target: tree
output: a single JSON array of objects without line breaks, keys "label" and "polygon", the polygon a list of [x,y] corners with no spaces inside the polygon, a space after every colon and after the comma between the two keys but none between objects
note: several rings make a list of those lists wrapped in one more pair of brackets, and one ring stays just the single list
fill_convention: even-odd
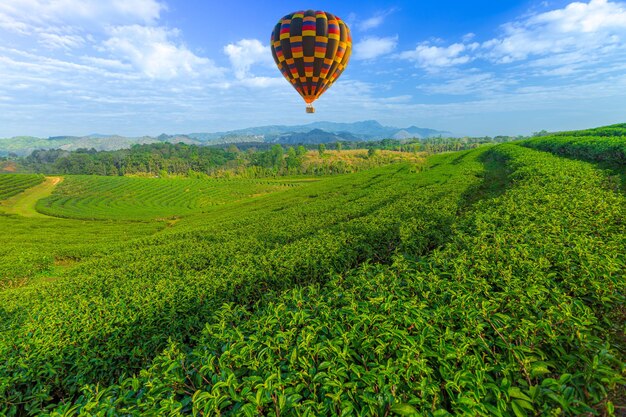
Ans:
[{"label": "tree", "polygon": [[300,168],[301,164],[301,158],[299,158],[296,151],[293,147],[289,147],[287,151],[287,156],[286,160],[287,168],[290,169],[295,169]]},{"label": "tree", "polygon": [[319,144],[318,147],[318,151],[320,156],[323,156],[326,150],[326,148],[325,144]]},{"label": "tree", "polygon": [[337,142],[336,145],[336,149],[337,151],[341,151],[343,146],[341,142]]},{"label": "tree", "polygon": [[298,157],[302,157],[303,156],[307,153],[307,149],[303,146],[302,145],[298,146],[296,150],[296,154]]},{"label": "tree", "polygon": [[368,157],[371,158],[375,156],[377,152],[378,151],[374,148],[369,148],[368,151]]},{"label": "tree", "polygon": [[278,169],[282,168],[284,161],[284,151],[281,145],[277,144],[271,147],[271,157],[272,165],[273,167]]}]

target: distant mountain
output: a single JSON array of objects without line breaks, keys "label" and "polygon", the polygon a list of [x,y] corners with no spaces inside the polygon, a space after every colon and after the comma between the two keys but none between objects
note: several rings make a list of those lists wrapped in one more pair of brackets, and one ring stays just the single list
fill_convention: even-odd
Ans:
[{"label": "distant mountain", "polygon": [[352,135],[349,140],[379,140],[387,138],[396,138],[400,139],[413,138],[426,138],[436,136],[451,136],[450,132],[412,126],[407,128],[384,126],[373,120],[350,123],[322,122],[314,122],[309,124],[292,126],[274,125],[242,129],[226,132],[204,133],[192,133],[187,136],[209,144],[233,143],[233,138],[241,139],[240,142],[250,142],[252,137],[256,141],[284,143],[280,137],[291,137],[296,133],[306,133],[317,130],[321,130],[328,133],[339,135],[346,133]]},{"label": "distant mountain", "polygon": [[88,135],[85,137],[94,138],[104,138],[112,136],[116,136],[115,135],[107,134],[101,134],[96,133]]},{"label": "distant mountain", "polygon": [[414,126],[404,129],[412,135],[418,135],[418,137],[424,138],[442,136],[452,136],[451,132],[444,132],[432,129],[426,128],[421,128]]},{"label": "distant mountain", "polygon": [[[404,129],[395,127],[383,126],[379,122],[372,120],[352,123],[317,122],[313,123],[309,126],[331,132],[348,132],[366,140],[373,139],[384,139],[393,137],[397,132]],[[435,135],[446,133],[433,130],[431,131],[436,133]]]},{"label": "distant mountain", "polygon": [[19,137],[0,139],[0,156],[5,156],[11,153],[20,156],[27,156],[35,150],[42,149],[59,149],[72,151],[83,148],[90,149],[95,149],[99,151],[109,151],[129,148],[133,145],[138,144],[148,144],[164,142],[202,145],[203,143],[197,140],[184,135],[161,135],[157,138],[148,136],[138,137],[125,137],[117,135],[91,135],[83,137],[67,136],[59,136],[46,138],[24,137]]},{"label": "distant mountain", "polygon": [[335,133],[328,132],[321,129],[314,129],[310,131],[302,133],[298,132],[293,132],[281,135],[273,139],[271,142],[283,144],[311,144],[332,143],[342,141],[360,141],[363,140],[347,132]]},{"label": "distant mountain", "polygon": [[20,156],[26,156],[36,149],[48,149],[57,148],[68,143],[68,142],[60,138],[51,138],[45,139],[28,136],[19,136],[17,137],[0,139],[0,156],[5,156],[9,154],[16,154]]},{"label": "distant mountain", "polygon": [[114,150],[128,148],[136,144],[147,144],[164,142],[197,145],[217,145],[235,143],[253,143],[312,144],[342,141],[360,141],[379,140],[389,138],[399,139],[416,138],[426,138],[436,136],[451,136],[449,132],[413,126],[402,128],[384,126],[373,120],[352,123],[318,122],[297,126],[275,125],[256,127],[223,132],[179,134],[172,135],[162,134],[156,137],[145,136],[139,137],[127,137],[116,135],[93,134],[86,136],[58,136],[46,138],[40,138],[24,136],[0,139],[0,156],[13,153],[23,157],[38,149],[61,149],[70,151],[82,148],[101,150]]},{"label": "distant mountain", "polygon": [[171,135],[161,134],[156,138],[158,142],[178,143],[182,143],[190,145],[201,145],[202,142],[187,135]]}]

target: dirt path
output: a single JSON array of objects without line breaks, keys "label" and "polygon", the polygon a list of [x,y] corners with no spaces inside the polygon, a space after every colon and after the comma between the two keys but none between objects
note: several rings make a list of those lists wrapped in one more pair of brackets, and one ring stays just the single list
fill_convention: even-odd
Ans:
[{"label": "dirt path", "polygon": [[64,180],[62,177],[46,177],[43,183],[28,189],[23,192],[12,197],[4,201],[0,204],[0,211],[9,214],[17,214],[25,217],[44,218],[51,217],[35,211],[36,202],[51,195],[57,185]]}]

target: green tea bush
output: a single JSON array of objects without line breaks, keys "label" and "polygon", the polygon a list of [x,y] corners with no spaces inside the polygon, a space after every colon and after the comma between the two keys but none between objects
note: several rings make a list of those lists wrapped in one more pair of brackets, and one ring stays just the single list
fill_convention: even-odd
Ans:
[{"label": "green tea bush", "polygon": [[[194,348],[173,341],[145,371],[108,386],[90,384],[75,401],[58,407],[51,415],[340,415],[411,415],[434,416],[457,415],[513,416],[542,415],[614,415],[619,387],[625,384],[624,314],[625,286],[626,202],[624,196],[604,187],[605,174],[586,163],[564,159],[514,145],[503,145],[490,149],[488,157],[507,165],[509,187],[497,196],[476,201],[451,224],[444,244],[429,252],[405,253],[401,244],[386,264],[361,264],[327,281],[264,295],[254,306],[227,302],[212,314]],[[460,180],[453,168],[474,163],[463,158],[454,166],[448,157],[439,173],[449,173],[450,184]],[[446,182],[433,195],[445,199]],[[419,217],[403,219],[405,223],[421,222]]]},{"label": "green tea bush", "polygon": [[19,287],[39,280],[48,281],[56,280],[65,269],[82,260],[104,255],[116,250],[123,250],[129,241],[153,234],[166,226],[162,223],[126,222],[89,222],[65,219],[43,218],[26,218],[15,215],[0,215],[0,289]]},{"label": "green tea bush", "polygon": [[546,151],[562,156],[594,162],[602,162],[620,166],[626,165],[626,136],[616,136],[612,137],[596,136],[548,136],[530,140],[523,142],[524,146],[535,149]]},{"label": "green tea bush", "polygon": [[[588,163],[510,144],[464,152],[431,157],[424,167],[397,165],[322,180],[264,196],[217,205],[206,213],[192,213],[155,234],[86,254],[59,279],[0,291],[0,410],[8,415],[172,415],[407,415],[440,416],[614,415],[624,406],[625,358],[626,197],[608,186],[607,173]],[[83,222],[93,228],[107,222]],[[16,250],[4,262],[20,257]],[[68,243],[60,238],[59,251]]]},{"label": "green tea bush", "polygon": [[4,200],[22,192],[27,189],[43,182],[45,177],[43,175],[35,174],[0,174],[0,200]]},{"label": "green tea bush", "polygon": [[[0,336],[0,396],[7,413],[40,413],[46,405],[71,400],[85,384],[108,384],[142,369],[171,341],[193,345],[199,332],[224,302],[252,305],[270,291],[288,290],[298,285],[323,284],[335,273],[346,273],[363,262],[390,263],[394,255],[405,248],[428,250],[444,241],[467,189],[480,183],[483,169],[476,151],[461,165],[448,165],[446,155],[434,160],[431,168],[419,174],[409,165],[395,165],[351,175],[326,179],[254,200],[246,200],[218,207],[209,213],[190,216],[155,236],[133,241],[108,253],[80,263],[53,284],[31,286],[0,294],[3,327]],[[413,243],[413,236],[420,240],[419,246]],[[404,225],[413,223],[409,233]]]},{"label": "green tea bush", "polygon": [[55,190],[53,195],[38,202],[37,211],[51,216],[82,219],[111,219],[144,221],[157,218],[178,217],[204,211],[218,205],[286,189],[297,184],[292,182],[249,180],[184,179],[140,178],[94,176],[68,176]]}]

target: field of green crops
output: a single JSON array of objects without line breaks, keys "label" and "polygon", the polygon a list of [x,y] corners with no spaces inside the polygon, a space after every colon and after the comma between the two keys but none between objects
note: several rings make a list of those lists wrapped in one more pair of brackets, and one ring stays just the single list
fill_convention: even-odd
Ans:
[{"label": "field of green crops", "polygon": [[44,176],[42,175],[9,174],[0,174],[0,201],[4,200],[40,183],[44,181]]},{"label": "field of green crops", "polygon": [[18,287],[41,280],[48,281],[56,280],[70,266],[84,259],[97,257],[112,252],[115,247],[119,250],[132,241],[152,234],[167,227],[163,223],[121,222],[90,222],[51,218],[42,219],[24,218],[14,215],[4,215],[0,213],[0,289]]},{"label": "field of green crops", "polygon": [[626,124],[620,124],[603,128],[591,129],[586,131],[566,132],[557,135],[538,138],[530,140],[524,141],[523,145],[532,148],[547,151],[562,156],[594,162],[601,162],[613,165],[612,168],[623,169],[626,165]]},{"label": "field of green crops", "polygon": [[614,136],[588,141],[587,150],[558,151],[544,144],[557,136],[433,156],[420,165],[398,164],[310,181],[177,180],[67,176],[51,196],[37,203],[37,210],[53,217],[32,219],[0,214],[0,246],[0,285],[0,415],[92,416],[265,415],[447,416],[622,415],[626,409],[626,291],[626,196],[618,185],[620,164],[608,168],[592,155],[616,143],[624,149],[626,140]]},{"label": "field of green crops", "polygon": [[37,211],[51,216],[82,219],[148,220],[158,218],[178,217],[207,210],[212,207],[245,199],[264,195],[296,186],[298,182],[261,180],[253,180],[185,179],[137,178],[93,176],[67,176],[64,182],[58,186],[53,195],[38,202]]}]

